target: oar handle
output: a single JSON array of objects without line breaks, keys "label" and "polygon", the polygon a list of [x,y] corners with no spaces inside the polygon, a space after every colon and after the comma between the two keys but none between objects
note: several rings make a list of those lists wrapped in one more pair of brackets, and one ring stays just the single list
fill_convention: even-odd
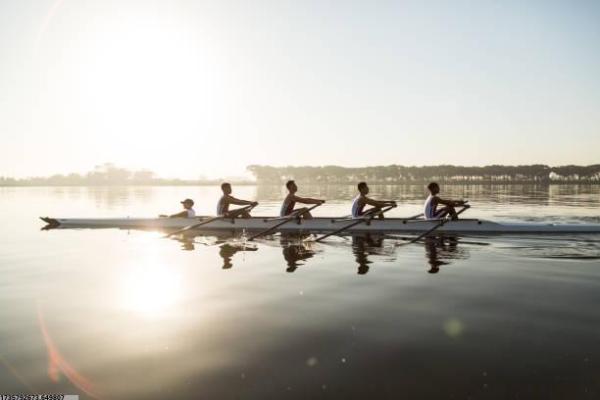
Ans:
[{"label": "oar handle", "polygon": [[250,204],[244,207],[241,207],[237,210],[244,210],[249,211],[256,207],[259,204],[257,203],[255,204]]}]

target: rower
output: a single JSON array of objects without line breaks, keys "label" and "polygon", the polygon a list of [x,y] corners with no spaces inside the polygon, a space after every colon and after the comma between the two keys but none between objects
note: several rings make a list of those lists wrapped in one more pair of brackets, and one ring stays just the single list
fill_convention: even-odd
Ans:
[{"label": "rower", "polygon": [[[440,189],[439,185],[435,182],[430,182],[427,187],[430,193],[424,204],[424,217],[428,220],[434,220],[441,219],[449,215],[452,220],[458,219],[457,213],[454,207],[466,205],[466,201],[460,200],[453,200],[443,199],[438,196]],[[439,207],[439,205],[443,205],[443,207]]]},{"label": "rower", "polygon": [[158,217],[179,218],[192,218],[196,216],[196,214],[193,208],[194,204],[193,200],[188,198],[180,202],[183,206],[184,210],[178,213],[170,215],[161,215]]},{"label": "rower", "polygon": [[221,188],[223,193],[217,204],[217,216],[220,216],[230,218],[251,218],[248,208],[241,208],[233,210],[229,210],[229,207],[231,204],[236,205],[248,205],[255,206],[259,203],[254,201],[241,200],[236,198],[231,195],[232,189],[231,184],[226,182],[221,184]]},{"label": "rower", "polygon": [[[359,182],[357,186],[359,194],[353,201],[352,206],[352,213],[351,211],[352,218],[360,218],[366,215],[376,213],[384,207],[389,206],[396,206],[396,201],[385,201],[375,200],[366,196],[369,192],[369,188],[366,182]],[[383,213],[379,213],[379,218],[383,220],[384,216]],[[373,206],[365,211],[364,207],[367,205]]]},{"label": "rower", "polygon": [[[298,213],[306,210],[306,207],[296,209],[294,208],[296,203],[309,204],[321,204],[325,203],[325,200],[310,198],[300,197],[295,194],[297,192],[298,188],[296,184],[293,180],[289,180],[286,184],[286,187],[288,191],[288,195],[284,199],[280,212],[280,217],[284,217],[289,215],[293,213]],[[312,215],[308,212],[303,212],[300,216],[305,219],[311,219]]]}]

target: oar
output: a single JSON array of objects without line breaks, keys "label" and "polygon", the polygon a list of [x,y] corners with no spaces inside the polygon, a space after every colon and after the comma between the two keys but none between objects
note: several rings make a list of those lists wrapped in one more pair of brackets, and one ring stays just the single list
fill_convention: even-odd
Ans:
[{"label": "oar", "polygon": [[[332,219],[331,222],[336,222],[355,221],[356,219],[357,218],[352,218],[351,214],[347,216],[344,216],[337,219]],[[417,219],[422,216],[423,216],[423,213],[419,213],[421,214],[416,214],[416,215],[405,218],[400,218],[398,219],[405,220],[413,220]]]},{"label": "oar", "polygon": [[247,240],[252,242],[256,238],[262,236],[271,232],[275,230],[279,227],[292,220],[310,211],[324,203],[319,203],[309,208],[304,210],[300,210],[299,212],[294,212],[282,221],[274,225],[269,228],[249,237]]},{"label": "oar", "polygon": [[[190,230],[194,229],[203,225],[205,225],[217,220],[225,218],[230,218],[226,216],[217,216],[208,219],[196,224],[190,225],[176,231],[170,233],[165,236],[165,238]],[[239,208],[241,209],[248,210],[248,211],[255,207],[253,206],[255,205],[250,205],[245,207]]]},{"label": "oar", "polygon": [[423,216],[423,213],[418,213],[420,214],[417,214],[413,216],[406,218],[401,218],[404,220],[413,220],[417,219],[422,216]]},{"label": "oar", "polygon": [[[432,228],[420,235],[416,238],[412,240],[405,244],[411,244],[416,242],[420,240],[445,224],[449,221],[451,221],[451,219],[443,219],[443,220]],[[464,206],[460,211],[456,213],[456,217],[457,216],[471,207],[468,205],[464,205]]]},{"label": "oar", "polygon": [[319,242],[323,240],[328,237],[335,235],[344,231],[354,226],[364,222],[370,221],[376,216],[384,213],[397,206],[393,205],[386,208],[380,210],[371,214],[367,217],[361,218],[337,230],[324,235],[314,240],[315,242]]},{"label": "oar", "polygon": [[[457,242],[459,244],[470,245],[487,246],[491,244],[491,243],[475,241],[462,240],[458,239]],[[386,234],[384,237],[389,239],[407,241],[411,241],[415,239],[413,238],[403,236],[391,235]],[[441,238],[451,239],[454,237],[447,237],[441,236]],[[407,244],[409,243],[400,243],[397,245],[402,246]],[[419,241],[423,242],[423,238]]]}]

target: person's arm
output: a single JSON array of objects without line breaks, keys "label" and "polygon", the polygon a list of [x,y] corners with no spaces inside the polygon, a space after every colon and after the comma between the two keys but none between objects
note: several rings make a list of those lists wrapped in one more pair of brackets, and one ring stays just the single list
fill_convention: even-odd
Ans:
[{"label": "person's arm", "polygon": [[461,206],[465,204],[466,202],[462,200],[456,200],[444,199],[437,197],[436,198],[436,203],[438,204],[442,204],[448,206],[456,207],[457,206]]},{"label": "person's arm", "polygon": [[185,210],[179,213],[173,214],[168,216],[168,218],[187,218],[188,216],[188,212],[189,211]]},{"label": "person's arm", "polygon": [[321,204],[325,203],[325,200],[303,197],[296,196],[294,194],[293,198],[293,201],[304,204]]},{"label": "person's arm", "polygon": [[396,201],[381,201],[375,200],[364,196],[364,200],[365,204],[370,205],[376,207],[383,207],[387,206],[396,205]]},{"label": "person's arm", "polygon": [[239,205],[258,205],[258,202],[238,199],[232,196],[228,196],[229,202],[230,204]]}]

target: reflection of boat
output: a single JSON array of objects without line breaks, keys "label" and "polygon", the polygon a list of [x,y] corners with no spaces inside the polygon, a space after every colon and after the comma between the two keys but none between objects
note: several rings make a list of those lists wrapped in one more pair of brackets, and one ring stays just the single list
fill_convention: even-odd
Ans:
[{"label": "reflection of boat", "polygon": [[[436,232],[457,233],[525,233],[548,234],[573,233],[600,233],[600,224],[556,224],[534,223],[499,223],[485,220],[471,219],[461,219],[457,221],[450,221],[438,228]],[[144,229],[180,229],[206,220],[211,217],[185,218],[105,218],[87,219],[47,218],[41,219],[48,224],[46,228],[103,228]],[[377,219],[358,224],[346,230],[347,234],[370,232],[424,232],[433,228],[440,223],[436,220],[428,220],[392,218],[381,220]],[[282,221],[280,218],[258,217],[254,217],[246,219],[217,219],[201,226],[197,230],[230,231],[239,231],[243,230],[254,231],[265,230]],[[285,232],[330,232],[342,228],[353,221],[345,218],[338,219],[332,218],[321,217],[306,220],[300,219],[291,221],[280,226],[277,230]]]}]

